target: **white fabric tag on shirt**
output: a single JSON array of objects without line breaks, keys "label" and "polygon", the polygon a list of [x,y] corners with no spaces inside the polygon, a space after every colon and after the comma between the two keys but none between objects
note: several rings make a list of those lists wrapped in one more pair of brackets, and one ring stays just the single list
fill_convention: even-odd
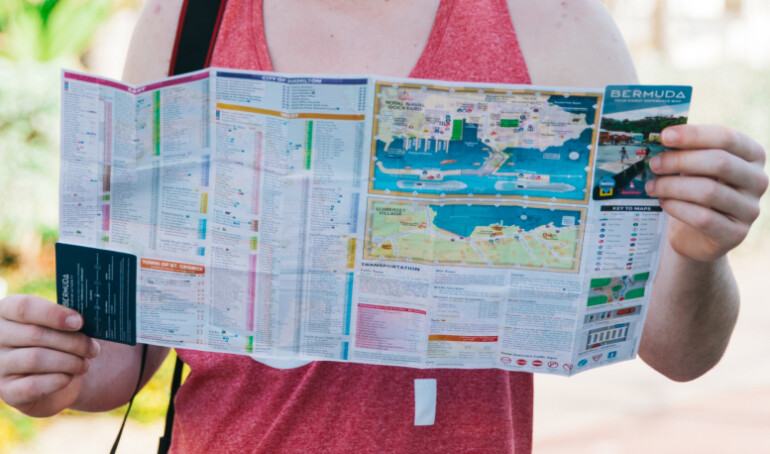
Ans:
[{"label": "white fabric tag on shirt", "polygon": [[437,393],[437,379],[415,379],[414,387],[415,399],[415,409],[414,426],[422,426],[433,425],[435,421]]},{"label": "white fabric tag on shirt", "polygon": [[310,361],[302,360],[290,359],[286,359],[264,358],[255,356],[251,356],[253,360],[261,363],[276,369],[289,369],[298,368],[310,363]]}]

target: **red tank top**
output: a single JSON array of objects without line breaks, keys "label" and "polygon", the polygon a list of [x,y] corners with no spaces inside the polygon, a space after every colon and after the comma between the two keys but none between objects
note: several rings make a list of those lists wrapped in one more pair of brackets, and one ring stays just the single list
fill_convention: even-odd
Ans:
[{"label": "red tank top", "polygon": [[[530,452],[532,444],[533,381],[531,375],[491,369],[484,370],[418,369],[333,362],[315,362],[296,369],[284,370],[273,369],[244,356],[178,350],[179,355],[191,368],[191,373],[177,395],[172,449],[173,453],[351,453],[454,452],[471,453]],[[531,83],[520,49],[505,0],[442,0],[427,44],[410,77],[504,83]],[[261,0],[229,0],[213,53],[212,66],[273,71],[264,34]],[[415,379],[437,379],[434,425],[415,425]]]}]

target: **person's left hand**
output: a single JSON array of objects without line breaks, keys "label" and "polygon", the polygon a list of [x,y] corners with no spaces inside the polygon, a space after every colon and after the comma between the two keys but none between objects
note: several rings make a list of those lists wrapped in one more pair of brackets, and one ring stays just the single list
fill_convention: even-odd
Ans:
[{"label": "person's left hand", "polygon": [[662,133],[663,145],[677,149],[658,154],[650,160],[650,168],[657,175],[662,175],[646,183],[647,194],[660,199],[661,206],[671,217],[668,227],[668,239],[673,249],[681,255],[697,261],[713,261],[723,256],[743,241],[751,225],[759,215],[759,199],[768,187],[768,177],[764,171],[766,154],[761,145],[746,135],[726,126],[710,125],[680,125],[667,128]]}]

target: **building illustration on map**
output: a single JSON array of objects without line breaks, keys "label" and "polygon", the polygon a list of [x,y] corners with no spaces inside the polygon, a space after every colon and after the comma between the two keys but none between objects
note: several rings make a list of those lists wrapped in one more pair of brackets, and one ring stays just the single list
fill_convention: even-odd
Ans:
[{"label": "building illustration on map", "polygon": [[408,195],[429,198],[486,196],[492,197],[573,202],[587,201],[591,176],[590,166],[593,156],[592,144],[596,136],[601,95],[513,91],[509,90],[483,90],[394,84],[377,82],[373,131],[370,193],[379,194]]}]

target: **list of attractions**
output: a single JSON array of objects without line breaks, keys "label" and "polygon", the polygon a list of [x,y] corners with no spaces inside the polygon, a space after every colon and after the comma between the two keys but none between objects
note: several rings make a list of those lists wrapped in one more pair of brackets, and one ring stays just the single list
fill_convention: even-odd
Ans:
[{"label": "list of attractions", "polygon": [[[259,359],[325,360],[424,368],[490,368],[567,375],[635,357],[658,264],[665,217],[657,201],[644,194],[650,156],[666,151],[660,144],[661,128],[686,121],[690,87],[612,86],[603,90],[445,82],[365,76],[290,75],[213,68],[138,86],[71,71],[63,71],[59,272],[78,283],[68,287],[68,299],[83,306],[90,332],[103,339],[249,355]],[[86,291],[106,285],[129,289],[113,302],[114,292]]]}]

